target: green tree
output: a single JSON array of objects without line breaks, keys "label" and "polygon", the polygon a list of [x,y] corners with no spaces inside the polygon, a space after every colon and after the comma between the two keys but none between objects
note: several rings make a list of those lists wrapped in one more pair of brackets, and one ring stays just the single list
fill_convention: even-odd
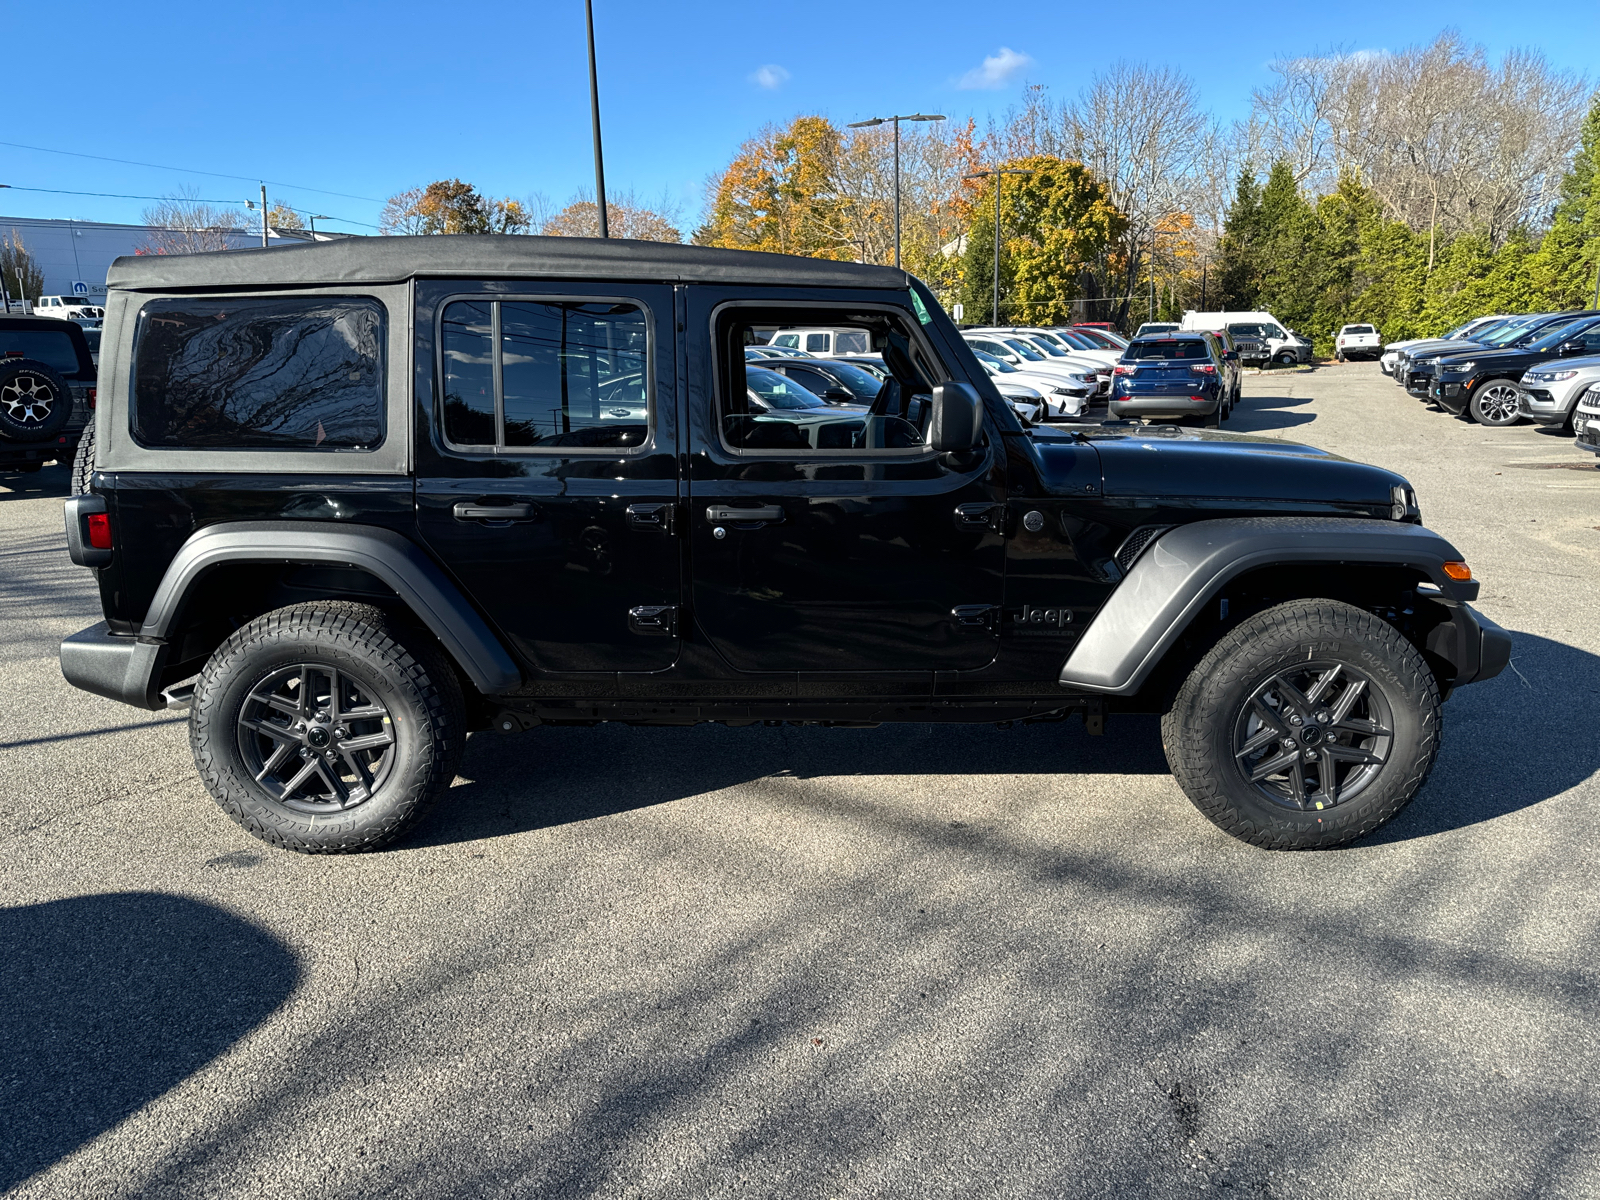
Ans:
[{"label": "green tree", "polygon": [[1326,269],[1326,247],[1317,213],[1303,196],[1288,163],[1281,158],[1273,164],[1261,193],[1257,242],[1260,254],[1258,303],[1252,307],[1268,309],[1281,320],[1298,329],[1310,329],[1318,306],[1319,292]]},{"label": "green tree", "polygon": [[1225,215],[1218,262],[1218,308],[1222,310],[1251,310],[1257,307],[1264,269],[1262,197],[1253,169],[1247,164],[1240,172],[1233,201]]},{"label": "green tree", "polygon": [[0,274],[3,278],[5,290],[13,300],[27,299],[35,302],[42,293],[44,278],[42,270],[28,252],[19,232],[13,228],[8,236],[0,237]]},{"label": "green tree", "polygon": [[1600,92],[1596,93],[1582,128],[1580,146],[1561,184],[1560,199],[1553,210],[1551,223],[1529,268],[1535,286],[1552,308],[1585,307],[1593,303],[1600,264]]},{"label": "green tree", "polygon": [[1001,318],[993,313],[994,188],[1001,177],[1001,279],[1000,310],[1009,320],[1056,324],[1072,320],[1080,282],[1092,262],[1125,234],[1128,219],[1110,203],[1102,185],[1084,165],[1043,154],[1005,162],[1004,168],[1027,170],[1032,174],[987,178],[975,203],[963,258],[961,298],[970,315],[986,314],[998,324]]}]

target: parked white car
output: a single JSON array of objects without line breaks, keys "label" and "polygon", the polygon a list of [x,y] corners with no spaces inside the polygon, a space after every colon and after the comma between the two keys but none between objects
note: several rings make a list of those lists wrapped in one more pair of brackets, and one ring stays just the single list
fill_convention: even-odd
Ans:
[{"label": "parked white car", "polygon": [[987,329],[975,330],[970,332],[999,336],[1008,339],[1022,339],[1031,345],[1041,340],[1046,344],[1040,348],[1047,358],[1074,360],[1092,362],[1105,369],[1107,373],[1120,361],[1122,354],[1121,350],[1085,348],[1072,345],[1055,330],[1039,327],[995,327]]},{"label": "parked white car", "polygon": [[1393,375],[1398,360],[1403,352],[1413,346],[1432,341],[1447,341],[1469,337],[1473,332],[1491,324],[1511,318],[1512,314],[1493,314],[1470,320],[1436,338],[1417,338],[1395,341],[1385,345],[1380,360],[1380,368],[1384,374]]},{"label": "parked white car", "polygon": [[1335,336],[1335,360],[1342,362],[1357,356],[1368,357],[1379,357],[1383,351],[1380,334],[1372,324],[1350,324],[1342,327]]},{"label": "parked white car", "polygon": [[1002,395],[1016,407],[1018,402],[1036,398],[1043,411],[1029,419],[1073,419],[1083,416],[1096,385],[1086,381],[1065,383],[1055,377],[1027,373],[992,355],[974,348],[974,353]]},{"label": "parked white car", "polygon": [[1574,415],[1574,429],[1577,436],[1576,447],[1600,455],[1600,386],[1596,386],[1581,394],[1578,398]]},{"label": "parked white car", "polygon": [[1055,380],[1058,384],[1086,386],[1093,395],[1109,384],[1110,368],[1099,362],[1083,357],[1058,357],[1050,354],[1018,335],[986,332],[969,332],[963,335],[969,346],[987,353],[1027,374]]},{"label": "parked white car", "polygon": [[778,349],[800,350],[815,356],[826,357],[870,353],[872,349],[870,332],[863,328],[798,328],[781,330],[773,336],[768,345]]}]

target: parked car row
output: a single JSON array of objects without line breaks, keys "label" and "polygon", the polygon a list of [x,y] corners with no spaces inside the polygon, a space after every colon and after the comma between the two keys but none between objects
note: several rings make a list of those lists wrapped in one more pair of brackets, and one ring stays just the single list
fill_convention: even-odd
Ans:
[{"label": "parked car row", "polygon": [[1405,391],[1455,416],[1469,417],[1483,426],[1505,426],[1528,420],[1581,433],[1576,425],[1579,400],[1600,383],[1600,309],[1562,312],[1490,316],[1474,319],[1436,339],[1415,339],[1386,346],[1382,366]]}]

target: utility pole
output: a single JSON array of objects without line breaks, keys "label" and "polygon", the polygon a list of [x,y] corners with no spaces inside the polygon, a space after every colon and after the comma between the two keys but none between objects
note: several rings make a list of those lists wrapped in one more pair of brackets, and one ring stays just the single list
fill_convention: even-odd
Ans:
[{"label": "utility pole", "polygon": [[325,220],[336,219],[324,214],[318,214],[309,216],[310,226],[313,242],[316,238],[315,221],[319,219]]},{"label": "utility pole", "polygon": [[268,220],[267,195],[264,182],[260,186],[260,199],[262,215],[262,225],[261,240],[263,248],[268,248]]},{"label": "utility pole", "polygon": [[999,310],[999,275],[1001,232],[1001,189],[1004,176],[1008,174],[1021,175],[1030,175],[1036,172],[1030,169],[1004,168],[997,168],[975,172],[962,177],[965,180],[993,177],[995,182],[993,293],[992,324],[1000,325]]},{"label": "utility pole", "polygon": [[887,118],[875,118],[848,124],[849,128],[875,127],[885,123],[893,123],[894,168],[894,267],[901,268],[901,186],[899,125],[901,121],[933,122],[946,120],[945,116],[916,113],[908,115],[898,115]]},{"label": "utility pole", "polygon": [[605,191],[600,118],[592,4],[592,0],[585,0],[587,25],[589,70],[591,94],[591,111],[595,161],[596,190],[599,230],[599,237],[609,238],[607,207]]}]

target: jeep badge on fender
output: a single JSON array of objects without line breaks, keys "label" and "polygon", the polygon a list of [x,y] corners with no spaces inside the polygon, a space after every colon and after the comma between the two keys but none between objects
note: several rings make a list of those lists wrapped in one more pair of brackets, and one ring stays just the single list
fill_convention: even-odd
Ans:
[{"label": "jeep badge on fender", "polygon": [[[109,273],[97,421],[87,429],[65,525],[72,560],[94,572],[105,618],[61,644],[62,673],[75,686],[140,708],[187,707],[196,769],[212,797],[243,828],[276,846],[312,853],[372,850],[396,840],[451,783],[468,736],[492,730],[549,740],[570,724],[1021,722],[1081,715],[1096,734],[1108,713],[1157,713],[1173,775],[1203,814],[1261,848],[1330,848],[1374,830],[1413,798],[1432,766],[1445,696],[1506,666],[1510,637],[1470,607],[1479,587],[1454,546],[1423,527],[1404,478],[1307,447],[1231,436],[1216,429],[1021,425],[925,284],[891,267],[659,243],[509,236],[355,238],[262,251],[119,258]],[[1164,406],[1163,371],[1188,405],[1202,366],[1234,378],[1221,344],[1182,335],[1127,347],[1144,405]],[[825,331],[852,361],[765,358],[756,349],[779,331]]]}]

